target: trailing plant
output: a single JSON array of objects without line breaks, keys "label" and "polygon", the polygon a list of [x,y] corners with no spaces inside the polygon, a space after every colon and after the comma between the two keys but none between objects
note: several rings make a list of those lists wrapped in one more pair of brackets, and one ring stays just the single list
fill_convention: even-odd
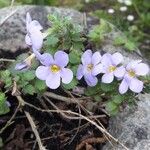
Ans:
[{"label": "trailing plant", "polygon": [[[6,97],[4,93],[12,91],[12,95],[24,94],[25,95],[41,95],[49,89],[53,90],[57,89],[61,89],[65,91],[69,90],[71,91],[78,86],[83,86],[85,89],[84,96],[90,96],[94,101],[104,103],[106,109],[111,115],[115,115],[119,111],[120,107],[123,103],[132,104],[134,101],[136,94],[143,91],[145,79],[140,77],[147,75],[149,71],[148,65],[139,60],[131,62],[124,66],[124,60],[123,55],[117,52],[113,54],[107,53],[101,55],[100,51],[93,52],[89,49],[84,50],[84,43],[91,40],[96,46],[101,41],[105,41],[105,35],[113,29],[108,23],[101,19],[101,24],[90,30],[88,35],[86,36],[81,26],[74,23],[70,18],[57,15],[49,15],[48,18],[51,23],[51,27],[44,32],[42,32],[43,28],[38,21],[32,19],[29,13],[27,13],[26,20],[26,25],[27,33],[25,37],[25,42],[32,50],[32,55],[22,54],[17,58],[15,62],[6,69],[1,70],[0,75],[0,93],[1,107],[6,108],[1,110],[1,114],[7,113],[9,109],[6,104]],[[117,44],[125,44],[123,39],[118,39]]]}]

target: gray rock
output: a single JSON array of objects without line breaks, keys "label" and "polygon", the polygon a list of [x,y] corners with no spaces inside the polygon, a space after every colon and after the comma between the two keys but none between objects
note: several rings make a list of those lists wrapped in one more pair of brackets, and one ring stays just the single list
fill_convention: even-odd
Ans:
[{"label": "gray rock", "polygon": [[27,46],[24,41],[25,33],[26,35],[25,24],[25,17],[27,12],[29,12],[31,14],[32,18],[38,20],[45,29],[49,26],[50,26],[50,24],[47,19],[47,16],[48,14],[57,13],[63,16],[70,16],[74,22],[76,22],[80,24],[83,24],[83,15],[79,12],[71,9],[61,8],[52,7],[34,6],[15,6],[17,7],[13,7],[12,10],[8,7],[6,8],[0,9],[0,21],[1,23],[3,19],[10,14],[11,14],[11,11],[14,11],[16,10],[16,12],[5,21],[0,28],[0,50],[15,52],[20,49],[26,49],[27,47]]},{"label": "gray rock", "polygon": [[[131,150],[150,150],[150,94],[140,94],[138,97],[139,101],[138,101],[136,106],[130,108],[128,107],[121,113],[119,114],[115,117],[110,119],[109,125],[110,123],[109,131],[112,135],[118,139]],[[115,148],[111,148],[113,147],[108,143],[103,147],[103,150],[123,150],[123,148],[119,146],[115,146]]]}]

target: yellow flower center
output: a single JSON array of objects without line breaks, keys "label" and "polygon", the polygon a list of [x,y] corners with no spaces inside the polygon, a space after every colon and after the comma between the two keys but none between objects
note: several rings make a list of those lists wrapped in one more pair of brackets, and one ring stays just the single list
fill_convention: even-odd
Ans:
[{"label": "yellow flower center", "polygon": [[56,65],[52,65],[50,68],[53,73],[55,73],[59,71],[60,69],[60,67]]},{"label": "yellow flower center", "polygon": [[93,64],[88,64],[87,66],[87,70],[90,71],[93,69]]},{"label": "yellow flower center", "polygon": [[108,68],[109,72],[112,72],[116,70],[116,67],[115,66],[111,66]]},{"label": "yellow flower center", "polygon": [[130,77],[135,77],[135,72],[133,70],[129,70],[128,73]]}]

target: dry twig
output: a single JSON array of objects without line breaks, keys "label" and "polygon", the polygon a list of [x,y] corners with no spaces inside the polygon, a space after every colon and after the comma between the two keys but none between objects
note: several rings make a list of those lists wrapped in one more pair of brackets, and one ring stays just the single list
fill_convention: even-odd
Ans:
[{"label": "dry twig", "polygon": [[[31,126],[33,132],[34,132],[38,145],[40,150],[46,150],[46,149],[43,145],[41,141],[41,139],[38,132],[36,128],[36,126],[30,114],[29,113],[29,112],[24,111],[25,114]],[[25,105],[24,101],[21,96],[16,96],[19,102],[20,103],[24,106]]]}]

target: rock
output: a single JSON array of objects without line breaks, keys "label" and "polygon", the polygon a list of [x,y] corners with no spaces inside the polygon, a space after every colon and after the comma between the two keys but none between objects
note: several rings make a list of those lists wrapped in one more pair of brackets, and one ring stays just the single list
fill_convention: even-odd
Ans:
[{"label": "rock", "polygon": [[10,12],[16,10],[16,12],[12,15],[4,22],[0,28],[0,51],[2,50],[6,52],[7,51],[15,52],[20,49],[22,50],[27,48],[27,46],[24,41],[25,36],[26,32],[25,18],[27,12],[29,12],[31,14],[32,18],[38,20],[44,28],[45,30],[49,25],[50,27],[50,24],[47,19],[47,16],[48,14],[57,13],[63,16],[70,16],[73,20],[74,21],[80,24],[83,24],[83,20],[82,16],[84,16],[79,12],[72,9],[60,8],[53,7],[39,6],[15,6],[17,7],[13,7],[11,11],[8,6],[7,8],[0,9],[0,22],[2,22],[6,16],[7,16],[12,13]]},{"label": "rock", "polygon": [[[128,107],[122,112],[115,117],[110,119],[110,123],[109,121],[110,126],[108,131],[116,138],[129,148],[129,150],[149,150],[150,148],[150,94],[140,94],[138,97],[139,101],[137,101],[137,105],[133,107],[130,108]],[[108,142],[103,148],[103,150],[114,150],[110,144]],[[117,146],[116,145],[115,150],[123,150],[123,148],[119,146]]]}]

